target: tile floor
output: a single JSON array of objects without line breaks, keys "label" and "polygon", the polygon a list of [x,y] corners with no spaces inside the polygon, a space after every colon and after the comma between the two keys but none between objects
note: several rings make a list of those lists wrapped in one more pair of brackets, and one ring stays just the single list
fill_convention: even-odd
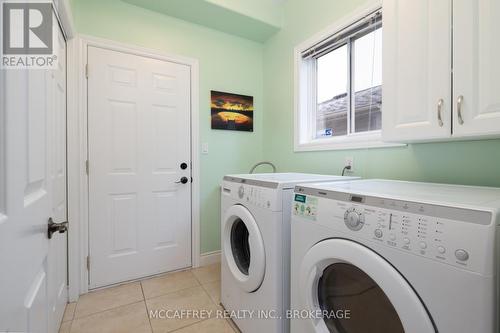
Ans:
[{"label": "tile floor", "polygon": [[[125,333],[130,332],[137,333],[148,332],[161,333],[165,332],[188,333],[193,332],[197,333],[202,332],[232,333],[238,331],[231,322],[215,317],[215,311],[220,310],[220,264],[216,264],[206,267],[170,273],[160,276],[96,291],[84,295],[75,303],[69,303],[66,308],[62,324],[59,333],[80,333],[84,332],[95,333]],[[160,310],[213,310],[213,315],[207,319],[189,317],[170,319],[150,318],[149,311]]]}]

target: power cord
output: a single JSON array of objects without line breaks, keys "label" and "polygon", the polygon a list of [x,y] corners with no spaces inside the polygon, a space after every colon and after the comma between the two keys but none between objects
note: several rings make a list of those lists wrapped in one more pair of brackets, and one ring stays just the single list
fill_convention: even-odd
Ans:
[{"label": "power cord", "polygon": [[342,176],[344,176],[346,170],[351,170],[351,166],[350,165],[346,165],[343,169],[342,172]]}]

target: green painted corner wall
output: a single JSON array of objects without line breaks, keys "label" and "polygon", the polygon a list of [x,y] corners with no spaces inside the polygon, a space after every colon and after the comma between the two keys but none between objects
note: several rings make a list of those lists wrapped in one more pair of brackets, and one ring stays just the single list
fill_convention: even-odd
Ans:
[{"label": "green painted corner wall", "polygon": [[[215,251],[220,248],[219,221],[220,202],[219,185],[223,175],[231,173],[246,173],[255,162],[262,159],[263,88],[263,45],[206,28],[127,4],[118,0],[87,0],[72,2],[72,8],[78,33],[90,35],[198,59],[200,68],[200,141],[209,143],[209,154],[201,156],[201,253]],[[254,96],[254,133],[210,130],[210,90],[226,91]]]},{"label": "green painted corner wall", "polygon": [[261,20],[259,16],[254,14],[257,12],[265,12],[264,7],[258,6],[253,9],[253,13],[248,12],[248,6],[241,6],[249,3],[248,1],[238,2],[233,1],[225,3],[203,0],[170,0],[166,1],[148,0],[121,0],[127,3],[159,13],[213,29],[233,35],[259,42],[263,42],[279,30],[279,26],[267,21]]},{"label": "green painted corner wall", "polygon": [[340,174],[346,157],[354,157],[354,174],[366,178],[380,178],[491,186],[500,186],[500,140],[490,140],[459,142],[412,144],[405,147],[391,148],[294,153],[293,148],[293,65],[293,49],[298,44],[364,4],[367,0],[288,0],[285,4],[285,24],[281,31],[266,42],[264,49],[264,151],[264,158],[275,162],[281,171],[299,171],[332,174]]},{"label": "green painted corner wall", "polygon": [[[339,174],[346,156],[354,157],[354,174],[366,178],[382,178],[493,186],[500,186],[500,140],[413,144],[405,147],[293,153],[293,49],[296,45],[363,4],[367,0],[288,0],[284,5],[284,21],[282,30],[272,37],[264,44],[260,44],[130,5],[118,0],[71,0],[77,31],[81,33],[160,50],[166,52],[197,58],[200,63],[200,142],[209,142],[210,154],[201,156],[201,253],[220,250],[220,210],[219,185],[224,173],[246,173],[251,165],[262,159],[271,160],[277,164],[279,171],[296,171],[332,174]],[[209,90],[220,90],[253,95],[255,103],[255,129],[253,133],[216,131],[210,130]]]}]

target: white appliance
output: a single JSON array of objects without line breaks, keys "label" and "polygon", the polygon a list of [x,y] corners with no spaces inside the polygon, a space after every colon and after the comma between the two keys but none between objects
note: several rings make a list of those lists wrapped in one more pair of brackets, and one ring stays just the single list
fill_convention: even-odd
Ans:
[{"label": "white appliance", "polygon": [[[367,333],[468,333],[472,332],[499,333],[498,285],[499,251],[498,231],[500,200],[500,189],[491,188],[380,180],[360,180],[355,182],[302,185],[296,187],[292,217],[291,288],[291,333],[326,332]],[[301,210],[304,205],[317,213],[313,216],[305,216]],[[326,312],[309,316],[302,310],[311,311],[320,310]]]},{"label": "white appliance", "polygon": [[224,177],[221,192],[221,245],[222,249],[221,278],[221,302],[241,331],[245,333],[257,332],[261,333],[288,332],[287,322],[283,315],[285,309],[289,309],[289,274],[290,226],[291,204],[294,186],[298,183],[347,180],[357,178],[353,177],[330,176],[295,173],[274,173],[272,174],[257,174],[229,175]]}]

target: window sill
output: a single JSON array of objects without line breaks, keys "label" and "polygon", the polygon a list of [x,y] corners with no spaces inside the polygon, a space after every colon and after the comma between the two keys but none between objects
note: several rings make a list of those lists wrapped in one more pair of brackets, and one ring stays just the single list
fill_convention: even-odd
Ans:
[{"label": "window sill", "polygon": [[384,142],[381,139],[381,134],[378,130],[376,133],[366,133],[347,136],[335,137],[324,139],[317,139],[302,143],[295,143],[294,152],[317,151],[338,150],[361,149],[396,147],[403,147],[407,144]]}]

